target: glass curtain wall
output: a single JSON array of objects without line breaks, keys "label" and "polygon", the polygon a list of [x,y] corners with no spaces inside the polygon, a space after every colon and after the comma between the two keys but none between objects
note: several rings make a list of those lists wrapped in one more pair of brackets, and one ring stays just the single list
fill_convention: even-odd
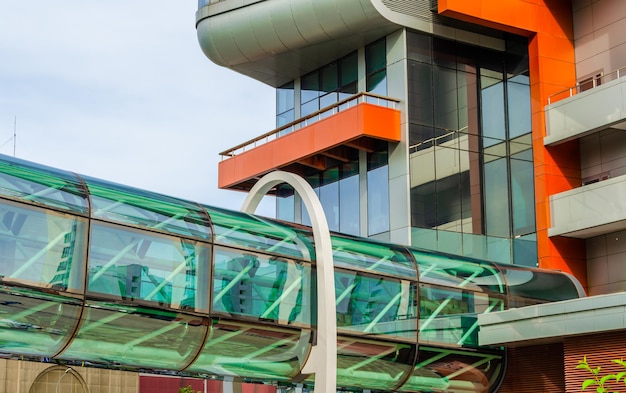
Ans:
[{"label": "glass curtain wall", "polygon": [[[367,184],[367,214],[368,222],[367,235],[379,235],[389,232],[388,148],[386,143],[382,143],[373,151],[360,158],[358,150],[350,150],[348,162],[331,163],[325,170],[317,171],[307,168],[303,175],[314,189],[322,204],[331,230],[354,235],[360,234],[361,219],[360,214],[360,184]],[[358,56],[356,51],[336,61],[311,72],[301,77],[298,83],[290,82],[277,89],[276,95],[277,105],[277,128],[297,119],[306,116],[358,93]],[[383,38],[364,47],[365,59],[364,75],[366,92],[387,96],[386,39]],[[277,189],[277,219],[310,225],[310,220],[302,202],[294,194],[293,188],[284,184]],[[360,163],[361,159],[365,160],[362,172]]]},{"label": "glass curtain wall", "polygon": [[411,220],[413,245],[449,252],[502,262],[536,266],[535,218],[528,60],[526,40],[507,37],[503,51],[479,47],[410,31],[407,36],[408,78],[408,104],[411,186]]}]

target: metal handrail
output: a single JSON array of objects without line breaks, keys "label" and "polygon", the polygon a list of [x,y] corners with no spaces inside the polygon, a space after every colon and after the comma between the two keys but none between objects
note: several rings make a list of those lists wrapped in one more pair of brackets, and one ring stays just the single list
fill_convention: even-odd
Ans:
[{"label": "metal handrail", "polygon": [[[591,79],[592,84],[593,85],[589,88],[592,89],[596,87],[609,81],[618,79],[622,76],[626,75],[626,67],[622,67],[618,69],[611,72]],[[553,94],[548,97],[548,105],[556,102],[562,99],[568,98],[581,92],[589,90],[587,89],[581,91],[581,84],[577,83],[576,85],[563,90]]]},{"label": "metal handrail", "polygon": [[328,116],[341,112],[358,104],[365,102],[389,108],[396,109],[400,100],[395,98],[387,97],[365,92],[361,92],[353,96],[349,97],[334,104],[321,109],[304,117],[298,119],[266,133],[219,153],[222,159],[228,158],[244,152],[248,149],[257,147],[285,135],[298,130],[303,127],[310,125]]}]

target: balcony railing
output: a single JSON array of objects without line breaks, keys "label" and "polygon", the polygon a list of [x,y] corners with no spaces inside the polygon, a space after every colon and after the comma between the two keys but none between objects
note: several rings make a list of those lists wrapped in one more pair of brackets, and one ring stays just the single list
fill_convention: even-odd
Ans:
[{"label": "balcony railing", "polygon": [[548,97],[548,105],[552,104],[563,99],[571,97],[581,92],[589,90],[613,80],[619,79],[622,76],[626,76],[626,67],[622,67],[607,74],[595,76],[576,85],[558,92]]},{"label": "balcony railing", "polygon": [[238,155],[248,150],[264,144],[283,136],[291,133],[325,118],[365,102],[376,105],[389,108],[396,109],[400,100],[393,98],[362,92],[346,99],[340,101],[304,117],[298,119],[243,143],[219,153],[222,159]]}]

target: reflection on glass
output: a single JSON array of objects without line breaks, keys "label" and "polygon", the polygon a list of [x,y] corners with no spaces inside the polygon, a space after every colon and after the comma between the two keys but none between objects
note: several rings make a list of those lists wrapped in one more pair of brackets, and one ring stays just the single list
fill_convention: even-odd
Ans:
[{"label": "reflection on glass", "polygon": [[10,353],[33,356],[50,357],[60,351],[72,335],[78,320],[82,306],[80,300],[43,293],[32,290],[0,286],[0,348],[3,353]]},{"label": "reflection on glass", "polygon": [[359,272],[335,271],[335,290],[337,298],[337,327],[339,331],[379,335],[404,339],[415,342],[417,338],[417,327],[415,297],[415,287],[405,280],[394,280],[377,276],[369,276]]},{"label": "reflection on glass", "polygon": [[478,327],[477,314],[488,313],[504,310],[504,297],[497,297],[484,293],[434,286],[423,284],[420,288],[419,331],[419,342],[433,342],[453,344],[457,345],[478,347]]},{"label": "reflection on glass", "polygon": [[324,185],[319,188],[319,196],[326,218],[330,231],[339,231],[339,182],[335,180],[335,181]]},{"label": "reflection on glass", "polygon": [[584,292],[581,286],[574,280],[570,276],[556,272],[546,270],[532,269],[527,268],[523,269],[512,266],[500,266],[504,270],[507,286],[510,294],[513,298],[514,304],[510,304],[509,307],[516,307],[524,305],[564,300],[584,296]]},{"label": "reflection on glass", "polygon": [[208,311],[207,300],[208,291],[206,278],[208,274],[209,249],[206,245],[180,238],[174,238],[107,225],[94,223],[91,228],[88,291],[114,297],[121,300],[132,301],[136,300],[157,303],[162,306],[200,311]]},{"label": "reflection on glass", "polygon": [[0,281],[11,281],[22,282],[41,287],[78,292],[83,290],[83,265],[86,243],[86,219],[36,208],[0,200]]},{"label": "reflection on glass", "polygon": [[213,311],[234,316],[252,317],[256,319],[271,320],[283,324],[294,324],[310,326],[312,322],[312,268],[307,264],[279,258],[222,248],[215,248],[213,292]]},{"label": "reflection on glass", "polygon": [[389,196],[388,189],[389,185],[388,176],[388,166],[386,165],[367,171],[367,190],[368,212],[368,235],[373,235],[388,231],[390,226],[389,219]]},{"label": "reflection on glass", "polygon": [[481,86],[482,130],[484,148],[498,142],[506,139],[504,100],[503,83],[489,78],[483,77],[483,81],[488,79],[489,87]]},{"label": "reflection on glass", "polygon": [[486,222],[486,234],[490,236],[509,237],[510,233],[509,194],[507,177],[508,178],[507,162],[506,159],[498,159],[484,164],[484,193],[485,191],[484,203]]},{"label": "reflection on glass", "polygon": [[395,391],[397,386],[410,371],[414,360],[416,350],[415,345],[395,343],[380,341],[372,341],[351,337],[341,337],[337,338],[337,385],[343,387],[381,391]]},{"label": "reflection on glass", "polygon": [[36,202],[48,206],[83,214],[87,213],[87,206],[86,191],[75,174],[52,168],[0,154],[0,195],[22,199],[26,202]]},{"label": "reflection on glass", "polygon": [[507,107],[508,111],[509,139],[531,132],[531,119],[530,96],[530,86],[526,84],[515,83],[510,80],[507,83]]},{"label": "reflection on glass", "polygon": [[417,364],[410,377],[400,390],[409,392],[416,391],[426,392],[443,391],[453,393],[478,392],[489,392],[489,387],[497,385],[497,380],[502,374],[503,352],[496,350],[482,350],[478,352],[463,352],[451,349],[420,346]]},{"label": "reflection on glass", "polygon": [[340,232],[353,235],[359,235],[360,229],[360,209],[359,176],[357,174],[343,179],[339,181],[339,216]]},{"label": "reflection on glass", "polygon": [[297,374],[305,362],[310,348],[311,332],[307,330],[298,330],[238,322],[220,320],[214,322],[211,327],[210,336],[199,357],[187,371],[192,372],[207,373],[220,376],[226,376],[275,381],[289,380]]},{"label": "reflection on glass", "polygon": [[130,367],[146,367],[165,370],[181,370],[192,361],[198,352],[206,334],[207,324],[202,318],[163,310],[134,307],[126,307],[100,302],[90,302],[83,316],[83,320],[76,337],[62,356],[67,359],[105,364],[120,364]]}]

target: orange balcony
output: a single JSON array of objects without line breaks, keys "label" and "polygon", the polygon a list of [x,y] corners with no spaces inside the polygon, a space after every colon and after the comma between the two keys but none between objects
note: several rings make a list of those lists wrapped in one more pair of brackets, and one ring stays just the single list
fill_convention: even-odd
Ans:
[{"label": "orange balcony", "polygon": [[400,111],[395,109],[398,100],[362,93],[300,119],[221,153],[223,158],[218,167],[218,184],[219,188],[249,191],[260,177],[274,170],[283,170],[304,175],[312,169],[321,171],[343,162],[348,162],[356,150],[373,151],[381,141],[392,142],[399,142],[401,138],[400,127]]}]

